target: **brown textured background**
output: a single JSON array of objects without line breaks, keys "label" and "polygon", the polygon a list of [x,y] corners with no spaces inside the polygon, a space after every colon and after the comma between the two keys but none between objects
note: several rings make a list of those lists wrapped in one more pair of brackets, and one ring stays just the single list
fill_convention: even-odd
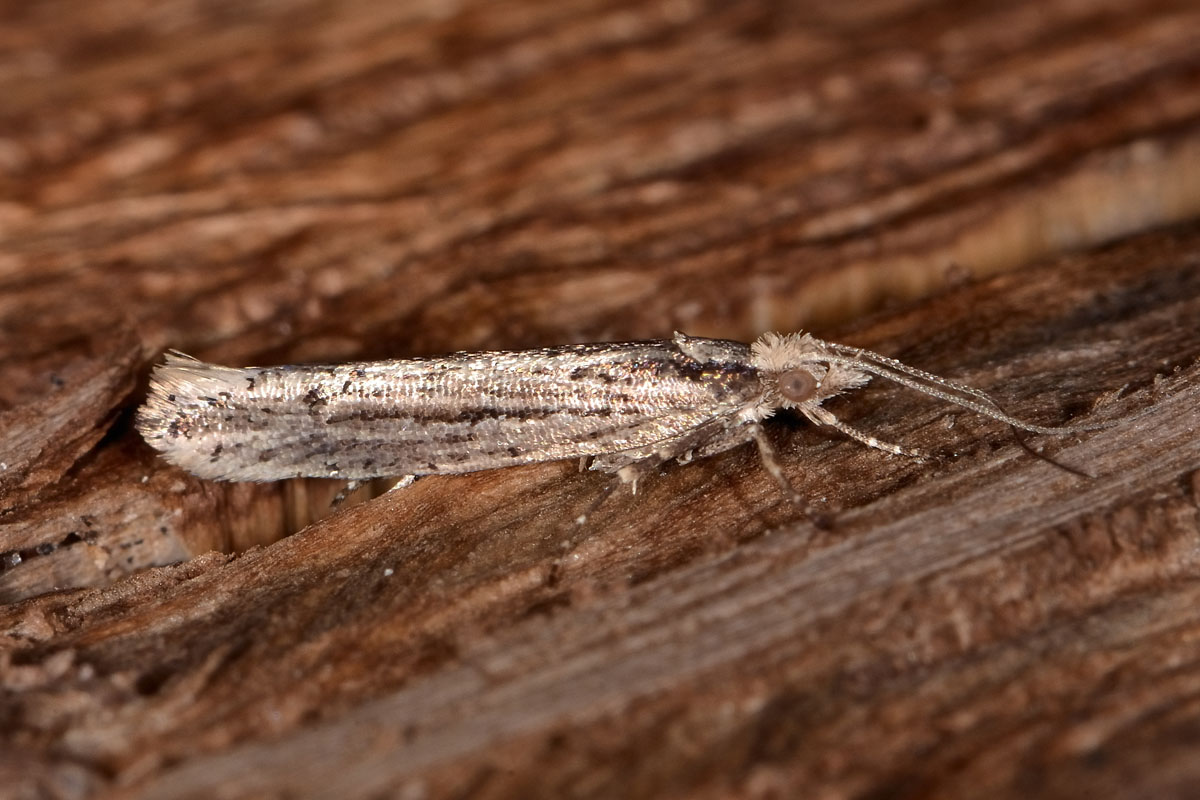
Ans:
[{"label": "brown textured background", "polygon": [[[1200,10],[1185,0],[976,2],[384,2],[65,0],[0,4],[0,604],[0,794],[17,798],[406,797],[962,797],[1193,796],[1200,774],[1200,134]],[[412,489],[327,514],[334,486],[315,481],[259,486],[204,484],[158,462],[129,426],[150,366],[166,346],[231,364],[337,360],[690,334],[738,338],[804,327],[991,390],[1015,413],[1043,422],[1121,420],[1099,434],[1030,443],[1094,477],[1082,480],[1024,453],[1003,428],[879,383],[835,406],[850,423],[941,456],[933,465],[895,459],[782,418],[770,428],[792,479],[833,521],[817,530],[779,496],[749,447],[681,468],[608,500],[584,527],[572,524],[607,482],[563,463],[420,481]]]}]

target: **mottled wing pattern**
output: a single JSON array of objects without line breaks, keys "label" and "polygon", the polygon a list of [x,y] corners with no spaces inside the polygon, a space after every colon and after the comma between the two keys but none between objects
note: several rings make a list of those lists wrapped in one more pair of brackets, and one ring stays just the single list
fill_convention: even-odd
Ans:
[{"label": "mottled wing pattern", "polygon": [[144,437],[170,461],[205,479],[274,480],[298,476],[363,478],[466,472],[529,463],[631,450],[679,436],[717,418],[734,414],[756,401],[762,392],[757,372],[750,366],[748,346],[737,342],[691,339],[687,355],[676,341],[582,345],[513,352],[462,353],[446,357],[325,366],[300,366],[238,369],[211,365],[172,353],[153,376],[150,396],[137,421]]}]

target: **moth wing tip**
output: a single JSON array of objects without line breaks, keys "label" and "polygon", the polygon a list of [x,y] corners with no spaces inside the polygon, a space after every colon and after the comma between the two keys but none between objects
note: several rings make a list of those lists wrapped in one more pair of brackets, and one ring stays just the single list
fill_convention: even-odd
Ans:
[{"label": "moth wing tip", "polygon": [[163,362],[158,366],[174,366],[188,364],[198,364],[203,362],[198,359],[177,349],[167,349],[163,355]]}]

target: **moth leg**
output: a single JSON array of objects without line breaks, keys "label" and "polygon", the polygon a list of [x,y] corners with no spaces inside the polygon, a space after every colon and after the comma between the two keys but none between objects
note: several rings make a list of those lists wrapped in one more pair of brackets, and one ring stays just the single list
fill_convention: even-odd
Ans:
[{"label": "moth leg", "polygon": [[630,487],[631,495],[636,496],[638,481],[657,469],[668,459],[652,456],[621,467],[616,473],[619,482]]},{"label": "moth leg", "polygon": [[656,470],[664,463],[674,458],[686,457],[698,450],[706,439],[711,439],[713,433],[711,427],[703,426],[697,430],[647,446],[621,452],[595,455],[589,468],[617,475],[615,480],[611,481],[585,512],[576,518],[576,524],[583,524],[594,511],[621,485],[630,485],[632,494],[636,494],[638,481]]},{"label": "moth leg", "polygon": [[673,459],[683,464],[718,453],[749,441],[750,437],[744,424],[730,428],[727,420],[719,419],[683,434],[648,445],[618,452],[598,454],[592,457],[590,469],[615,474],[625,467],[647,460],[654,463],[652,468]]},{"label": "moth leg", "polygon": [[737,426],[723,431],[691,452],[687,461],[681,456],[678,460],[682,463],[688,463],[688,461],[706,458],[746,444],[754,439],[753,428],[758,426],[757,423],[744,423]]},{"label": "moth leg", "polygon": [[832,428],[857,441],[869,447],[885,451],[894,455],[901,455],[923,461],[930,460],[930,456],[920,451],[906,448],[896,444],[879,440],[860,431],[844,423],[831,413],[823,408],[818,407],[811,409],[805,409],[804,414],[817,424]]},{"label": "moth leg", "polygon": [[729,429],[697,449],[693,457],[702,458],[717,454],[752,441],[756,444],[763,467],[788,500],[799,508],[814,521],[823,516],[810,508],[806,497],[795,489],[783,471],[776,451],[768,438],[764,427],[757,421]]},{"label": "moth leg", "polygon": [[656,455],[659,444],[652,447],[643,447],[627,451],[594,455],[589,470],[618,475],[623,469],[647,460],[654,462],[656,466],[666,460]]},{"label": "moth leg", "polygon": [[[331,508],[336,508],[341,505],[344,501],[356,491],[368,483],[370,479],[350,479],[343,488],[334,498],[331,504]],[[387,490],[389,493],[398,489],[402,489],[411,485],[416,479],[417,475],[406,475],[399,478],[398,482]]]},{"label": "moth leg", "polygon": [[832,527],[832,521],[829,515],[810,506],[807,498],[796,490],[783,472],[774,449],[766,435],[765,429],[759,423],[752,423],[750,434],[757,446],[762,464],[764,468],[790,502],[800,510],[816,528],[826,530]]},{"label": "moth leg", "polygon": [[637,483],[639,479],[659,466],[666,460],[653,454],[647,455],[644,448],[635,451],[600,455],[593,459],[590,469],[603,471],[617,476],[615,480],[610,481],[585,511],[576,518],[575,523],[581,525],[611,496],[619,485],[631,484],[632,493],[636,494]]},{"label": "moth leg", "polygon": [[620,485],[630,485],[632,494],[636,495],[638,481],[655,470],[672,456],[664,457],[658,454],[653,454],[636,460],[632,460],[614,469],[604,469],[616,475],[616,479],[609,482],[594,501],[589,506],[585,512],[578,516],[575,520],[577,524],[584,524],[590,516],[603,502],[609,498]]},{"label": "moth leg", "polygon": [[588,519],[605,500],[610,497],[620,482],[619,479],[608,483],[596,498],[583,513],[576,517],[575,521],[577,525],[585,524]]},{"label": "moth leg", "polygon": [[660,442],[652,447],[596,456],[591,468],[617,474],[618,480],[610,484],[599,499],[577,521],[582,523],[595,508],[614,491],[618,483],[631,485],[634,495],[639,480],[673,458],[683,463],[717,454],[752,441],[756,444],[764,468],[788,500],[799,508],[817,528],[830,528],[828,516],[811,508],[806,498],[794,488],[783,471],[775,450],[771,444],[762,425],[756,422],[729,427],[727,421],[719,420],[710,425],[703,426],[690,433]]},{"label": "moth leg", "polygon": [[350,479],[345,485],[334,497],[331,503],[331,508],[337,508],[350,496],[365,484],[365,481],[360,479]]},{"label": "moth leg", "polygon": [[385,492],[385,494],[389,493],[409,487],[417,480],[418,475],[407,475],[401,476],[396,483]]},{"label": "moth leg", "polygon": [[797,492],[781,468],[776,452],[769,440],[763,427],[756,423],[751,426],[750,435],[757,447],[763,467],[786,497],[794,504],[808,512],[807,498]]},{"label": "moth leg", "polygon": [[719,453],[749,441],[752,436],[747,425],[740,425],[730,428],[727,420],[718,419],[679,436],[660,441],[651,446],[625,452],[599,456],[593,462],[593,469],[600,469],[616,474],[622,483],[630,485],[632,493],[636,494],[638,481],[656,470],[668,461],[675,460],[685,463]]}]

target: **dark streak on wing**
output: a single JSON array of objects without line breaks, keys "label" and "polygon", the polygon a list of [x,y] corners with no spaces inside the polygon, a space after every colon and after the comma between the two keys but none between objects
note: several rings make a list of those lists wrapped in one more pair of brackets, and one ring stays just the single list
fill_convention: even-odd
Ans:
[{"label": "dark streak on wing", "polygon": [[169,460],[203,477],[239,480],[270,480],[299,476],[337,476],[351,478],[469,471],[626,450],[671,438],[753,402],[762,392],[746,344],[706,341],[713,360],[703,363],[682,353],[673,341],[580,345],[529,351],[458,354],[446,357],[332,366],[234,369],[173,357],[155,373],[150,399],[139,416],[139,429]]}]

